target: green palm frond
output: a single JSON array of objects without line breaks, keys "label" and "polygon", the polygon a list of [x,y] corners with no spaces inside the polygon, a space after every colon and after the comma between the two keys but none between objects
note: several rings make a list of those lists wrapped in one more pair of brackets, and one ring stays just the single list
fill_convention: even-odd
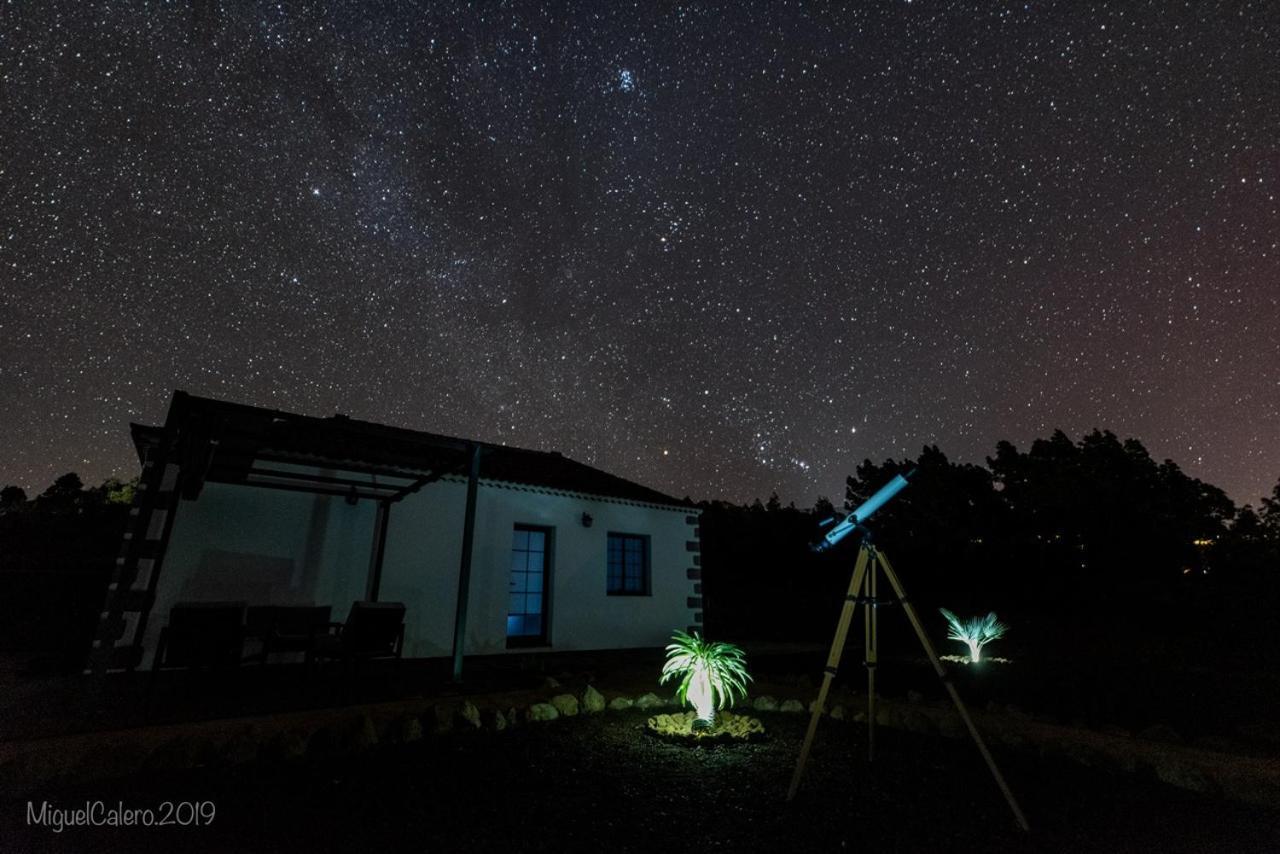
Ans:
[{"label": "green palm frond", "polygon": [[721,642],[708,642],[695,633],[676,631],[667,648],[667,657],[659,682],[663,684],[679,678],[676,694],[682,703],[687,701],[690,685],[700,672],[704,672],[712,690],[715,706],[723,708],[737,697],[746,696],[746,684],[752,679],[747,671],[744,651],[735,645]]},{"label": "green palm frond", "polygon": [[939,608],[949,625],[948,638],[968,643],[973,640],[983,643],[998,639],[1008,632],[1008,626],[998,620],[997,615],[993,612],[988,613],[985,617],[974,617],[963,621],[948,609]]},{"label": "green palm frond", "polygon": [[999,621],[995,613],[990,611],[985,617],[975,617],[963,620],[947,609],[940,607],[940,611],[949,624],[948,639],[961,641],[970,647],[973,660],[977,661],[978,651],[985,645],[1004,636],[1008,630],[1008,626]]}]

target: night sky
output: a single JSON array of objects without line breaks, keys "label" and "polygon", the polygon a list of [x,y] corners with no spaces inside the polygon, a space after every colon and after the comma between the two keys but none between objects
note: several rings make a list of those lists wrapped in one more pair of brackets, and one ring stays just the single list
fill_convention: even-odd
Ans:
[{"label": "night sky", "polygon": [[1108,428],[1253,503],[1280,475],[1280,6],[1268,3],[884,2],[837,9],[797,3],[470,5],[199,3],[0,3],[0,480],[39,491],[68,469],[90,481],[137,474],[127,422],[161,422],[173,389],[313,414],[333,414],[561,452],[682,497],[842,499],[844,478],[864,457],[913,456],[928,442],[960,460],[980,462],[999,441]]}]

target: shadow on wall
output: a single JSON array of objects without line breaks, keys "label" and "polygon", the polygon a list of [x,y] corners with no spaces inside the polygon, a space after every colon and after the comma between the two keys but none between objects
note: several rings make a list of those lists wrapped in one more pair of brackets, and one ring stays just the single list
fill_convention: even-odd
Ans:
[{"label": "shadow on wall", "polygon": [[176,601],[246,601],[253,604],[288,604],[309,602],[313,591],[293,588],[294,560],[287,558],[215,549],[205,549],[194,571],[186,578]]},{"label": "shadow on wall", "polygon": [[[246,601],[252,604],[312,604],[316,602],[329,533],[332,498],[318,494],[312,499],[306,525],[305,537],[301,545],[301,559],[218,548],[204,548],[193,572],[185,579],[176,601]],[[270,519],[260,519],[259,524],[270,524]]]}]

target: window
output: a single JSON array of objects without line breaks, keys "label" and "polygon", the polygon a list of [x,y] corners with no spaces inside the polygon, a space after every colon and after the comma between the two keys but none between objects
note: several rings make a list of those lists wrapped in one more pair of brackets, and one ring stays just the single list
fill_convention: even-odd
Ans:
[{"label": "window", "polygon": [[612,595],[646,595],[650,594],[649,537],[641,535],[610,533],[608,537],[607,558],[607,594]]},{"label": "window", "polygon": [[547,642],[548,612],[547,591],[551,560],[551,529],[516,525],[513,532],[509,586],[509,602],[507,622],[507,646],[532,646],[543,645]]}]

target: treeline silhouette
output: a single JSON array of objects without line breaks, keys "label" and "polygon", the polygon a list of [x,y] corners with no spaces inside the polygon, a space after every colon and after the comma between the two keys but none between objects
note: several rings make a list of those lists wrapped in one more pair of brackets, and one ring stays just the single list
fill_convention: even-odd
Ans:
[{"label": "treeline silhouette", "polygon": [[[1173,461],[1156,462],[1140,442],[1097,430],[1074,442],[1060,431],[1022,451],[1002,441],[984,466],[951,462],[937,446],[926,447],[915,460],[865,461],[847,481],[844,509],[854,508],[900,471],[918,469],[910,485],[871,520],[877,544],[889,555],[923,619],[942,627],[938,606],[973,615],[995,610],[1012,628],[1003,649],[1033,648],[1044,657],[1102,656],[1140,662],[1172,657],[1185,664],[1252,668],[1280,659],[1271,629],[1280,600],[1280,482],[1259,507],[1237,507],[1221,490],[1186,474]],[[748,507],[716,502],[703,503],[702,532],[707,629],[718,637],[829,642],[858,545],[851,538],[830,552],[815,554],[808,547],[819,535],[819,520],[840,510],[821,500],[814,509],[782,507],[776,496]],[[917,651],[903,619],[883,617],[880,627]]]},{"label": "treeline silhouette", "polygon": [[85,660],[120,546],[135,486],[112,479],[87,489],[76,474],[68,472],[37,497],[29,498],[21,488],[9,485],[0,490],[0,652],[23,654],[24,667],[40,672],[78,670]]}]

